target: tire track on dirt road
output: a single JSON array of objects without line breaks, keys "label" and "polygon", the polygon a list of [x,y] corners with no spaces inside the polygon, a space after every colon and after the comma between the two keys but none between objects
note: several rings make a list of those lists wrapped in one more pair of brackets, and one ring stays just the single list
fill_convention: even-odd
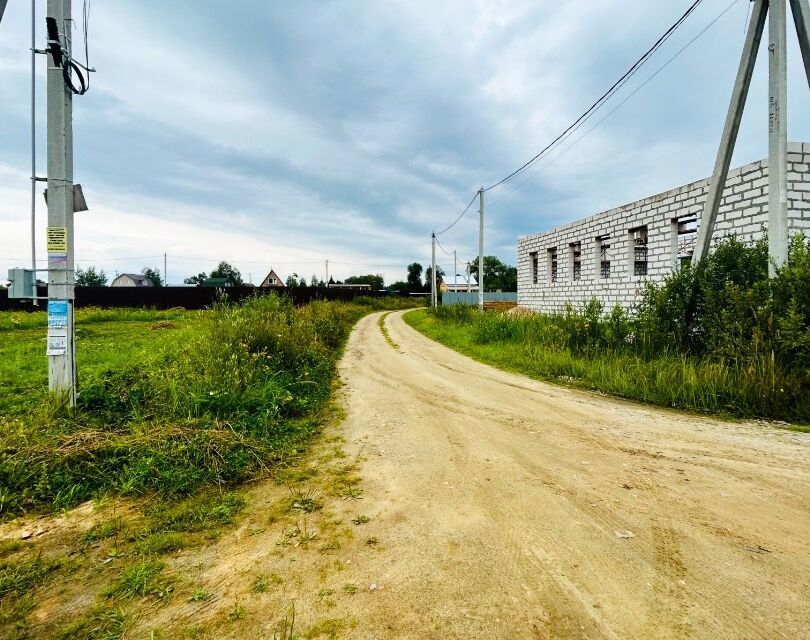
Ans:
[{"label": "tire track on dirt road", "polygon": [[809,637],[810,617],[804,599],[810,586],[810,437],[754,423],[731,422],[668,411],[553,386],[479,364],[422,336],[406,325],[398,312],[382,319],[395,351],[382,334],[379,314],[361,320],[350,339],[340,370],[344,385],[349,454],[363,454],[364,508],[373,516],[370,525],[381,543],[379,553],[358,559],[355,568],[380,587],[356,614],[359,623],[349,636],[359,638],[698,638],[713,639]]}]

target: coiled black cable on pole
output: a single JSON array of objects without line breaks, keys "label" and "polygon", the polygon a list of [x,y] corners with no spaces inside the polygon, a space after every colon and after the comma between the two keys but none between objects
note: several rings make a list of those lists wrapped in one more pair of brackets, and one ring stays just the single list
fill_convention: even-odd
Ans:
[{"label": "coiled black cable on pole", "polygon": [[[65,84],[74,95],[83,95],[89,90],[89,74],[93,70],[73,60],[68,51],[62,46],[58,27],[56,19],[52,17],[47,17],[46,22],[48,37],[48,50],[56,67],[61,67]],[[74,72],[78,81],[78,87],[74,82]]]}]

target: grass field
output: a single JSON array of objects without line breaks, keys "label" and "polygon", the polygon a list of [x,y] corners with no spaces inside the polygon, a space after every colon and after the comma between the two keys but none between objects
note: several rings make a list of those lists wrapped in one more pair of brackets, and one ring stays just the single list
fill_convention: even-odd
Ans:
[{"label": "grass field", "polygon": [[[761,417],[796,420],[795,429],[810,430],[806,425],[810,422],[810,400],[799,385],[768,384],[746,369],[737,368],[725,362],[702,358],[664,355],[650,359],[609,350],[578,355],[563,346],[551,347],[533,338],[537,333],[535,325],[544,323],[543,317],[509,318],[499,314],[477,312],[454,313],[441,310],[437,314],[425,309],[404,314],[405,321],[414,328],[442,344],[482,362],[534,378],[568,386],[605,392],[616,396],[667,407],[734,417]],[[783,397],[794,388],[796,397]]]},{"label": "grass field", "polygon": [[[244,481],[267,477],[285,483],[307,475],[298,471],[313,437],[338,414],[331,403],[337,362],[352,326],[366,313],[412,306],[412,300],[362,299],[352,303],[317,302],[297,308],[278,296],[265,296],[234,306],[222,305],[207,311],[79,310],[76,327],[79,386],[78,407],[71,412],[48,398],[45,347],[45,313],[0,313],[0,526],[14,532],[14,517],[69,509],[91,499],[104,502],[115,515],[119,497],[129,497],[119,513],[79,535],[71,532],[44,544],[20,541],[18,533],[0,540],[0,638],[30,638],[29,614],[39,606],[38,597],[49,586],[81,579],[99,587],[98,596],[68,625],[60,623],[35,637],[80,638],[121,638],[131,619],[125,611],[132,599],[164,602],[170,598],[176,578],[167,575],[162,558],[176,551],[209,544],[234,523],[246,503],[239,488]],[[86,561],[92,548],[107,556],[97,565]]]}]

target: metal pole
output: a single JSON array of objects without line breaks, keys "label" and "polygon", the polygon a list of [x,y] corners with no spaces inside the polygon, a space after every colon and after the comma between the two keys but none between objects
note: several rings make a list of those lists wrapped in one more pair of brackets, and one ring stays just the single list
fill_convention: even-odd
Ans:
[{"label": "metal pole", "polygon": [[484,307],[484,223],[484,189],[482,186],[479,191],[479,267],[478,272],[478,302],[479,310],[483,311]]},{"label": "metal pole", "polygon": [[[49,52],[48,60],[47,83],[48,229],[49,320],[48,339],[49,385],[51,392],[62,396],[70,407],[74,407],[76,399],[76,379],[74,317],[74,265],[72,96],[63,78],[62,70]],[[58,26],[63,47],[70,49],[71,13],[71,0],[47,0],[48,16],[54,18]]]},{"label": "metal pole", "polygon": [[797,32],[799,42],[809,86],[810,84],[810,7],[807,0],[790,0],[791,7]]},{"label": "metal pole", "polygon": [[[36,109],[36,9],[36,0],[31,0],[31,262],[34,273],[34,295],[33,304],[38,306],[37,293],[36,235]],[[0,0],[3,4],[6,0]]]},{"label": "metal pole", "polygon": [[787,148],[787,93],[786,0],[770,0],[769,28],[769,170],[768,240],[769,244],[769,273],[771,277],[787,260],[788,247]]},{"label": "metal pole", "polygon": [[432,245],[432,255],[431,278],[431,303],[433,307],[437,306],[436,285],[436,272],[435,249],[436,238],[435,237],[435,233],[432,233],[431,243]]},{"label": "metal pole", "polygon": [[727,115],[712,178],[702,214],[692,261],[694,265],[708,255],[714,228],[742,118],[768,11],[768,0],[756,0],[749,25]]}]

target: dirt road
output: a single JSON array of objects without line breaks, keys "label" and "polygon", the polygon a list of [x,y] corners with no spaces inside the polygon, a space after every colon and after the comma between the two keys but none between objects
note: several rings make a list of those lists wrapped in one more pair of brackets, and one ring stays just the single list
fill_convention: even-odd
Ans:
[{"label": "dirt road", "polygon": [[348,452],[363,456],[364,504],[379,539],[380,553],[359,557],[353,570],[377,578],[375,588],[352,638],[783,638],[792,640],[810,637],[810,436],[752,423],[734,423],[664,411],[548,385],[484,366],[433,342],[408,327],[397,312],[384,320],[396,349],[382,335],[377,315],[362,319],[351,339],[340,371],[346,386]]}]

